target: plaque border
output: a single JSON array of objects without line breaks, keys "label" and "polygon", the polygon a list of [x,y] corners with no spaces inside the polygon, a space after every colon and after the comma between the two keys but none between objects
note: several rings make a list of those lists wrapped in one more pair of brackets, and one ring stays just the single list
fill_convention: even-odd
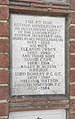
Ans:
[{"label": "plaque border", "polygon": [[[66,118],[68,118],[67,114],[68,116],[69,100],[69,73],[68,69],[69,67],[69,42],[68,38],[69,40],[68,35],[69,37],[68,32],[68,17],[70,12],[69,9],[70,5],[69,1],[71,0],[68,0],[64,3],[57,4],[59,3],[55,2],[57,3],[52,3],[51,1],[52,7],[50,5],[49,8],[45,9],[43,8],[39,9],[38,7],[34,8],[29,7],[31,6],[28,7],[27,5],[27,7],[19,3],[15,5],[15,2],[13,2],[10,0],[9,7],[9,12],[10,12],[9,16],[10,18],[10,14],[23,14],[34,15],[38,15],[42,16],[40,15],[51,16],[61,16],[65,17],[66,21],[66,27],[65,25],[66,32],[65,36],[66,42],[65,41],[66,47],[65,46],[66,51],[65,55],[66,61],[65,60],[66,65],[66,69],[65,67],[66,71],[65,88],[66,92],[65,95],[52,95],[46,96],[48,95],[40,96],[13,96],[12,97],[11,92],[9,91],[9,95],[10,99],[9,99],[11,107],[9,107],[9,111],[12,112],[26,111],[39,110],[45,110],[58,109],[56,108],[60,109],[64,109],[62,108],[66,109]],[[22,108],[18,108],[18,106],[17,104],[15,108],[15,105],[12,109],[12,105],[13,103],[16,104],[20,102],[30,102],[32,103],[36,101],[37,103],[38,99],[40,101],[45,101],[43,102],[50,101],[51,103],[51,104],[55,103],[49,107],[42,106],[42,103],[40,108],[36,106],[34,108],[30,108],[26,107],[25,109],[21,107]],[[63,7],[62,11],[60,10],[61,9],[57,10],[60,6],[60,8],[64,6],[66,6],[67,10],[66,8],[65,11]],[[11,70],[10,72],[9,85],[9,89],[10,90],[10,89],[11,81],[10,82],[11,74]],[[9,51],[10,58],[11,60],[11,47],[10,48],[10,53]],[[56,9],[51,8],[53,7],[55,6],[58,8]],[[31,0],[25,0],[29,3]],[[36,0],[35,1],[34,4],[35,3],[41,3],[39,2],[40,1],[36,2]],[[56,106],[56,102],[58,103]],[[34,0],[32,0],[32,2],[34,1]],[[59,103],[60,100],[60,105]],[[63,106],[62,104],[63,101]],[[44,3],[43,1],[42,3]],[[9,44],[11,45],[11,43]],[[10,70],[10,66],[9,69]],[[11,61],[10,62],[11,64]]]},{"label": "plaque border", "polygon": [[[12,66],[12,41],[10,40],[10,52],[11,52],[11,54],[10,54],[10,95],[11,97],[28,97],[29,98],[29,97],[32,97],[34,98],[37,97],[38,98],[38,97],[41,97],[42,98],[42,97],[45,97],[46,98],[46,97],[54,97],[54,96],[59,96],[60,98],[61,96],[64,97],[64,96],[68,96],[68,93],[70,93],[68,92],[68,84],[67,84],[67,81],[68,81],[68,65],[69,63],[67,63],[68,62],[68,58],[67,55],[68,55],[68,51],[69,49],[68,49],[68,43],[70,42],[66,40],[67,39],[67,33],[66,32],[67,32],[67,25],[66,25],[67,24],[67,17],[64,16],[60,16],[58,15],[58,16],[57,15],[55,16],[55,15],[52,15],[53,17],[64,17],[65,18],[65,94],[40,94],[38,95],[36,94],[36,95],[12,95],[11,92],[12,89],[11,89],[11,84],[12,84],[12,73],[11,73],[11,66]],[[22,14],[22,15],[32,15],[32,16],[35,15],[35,16],[50,16],[51,17],[51,15],[38,15],[38,14]],[[11,31],[11,24],[10,24],[10,31]],[[10,18],[11,18],[11,14],[14,14],[12,13],[10,14]],[[11,37],[11,34],[12,32],[10,32],[10,37]],[[18,15],[18,14],[17,14]],[[10,38],[11,39],[11,38]]]}]

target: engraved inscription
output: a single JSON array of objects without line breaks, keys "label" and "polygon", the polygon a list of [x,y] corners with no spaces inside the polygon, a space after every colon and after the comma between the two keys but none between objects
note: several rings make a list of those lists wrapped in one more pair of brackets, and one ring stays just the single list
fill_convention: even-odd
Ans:
[{"label": "engraved inscription", "polygon": [[12,83],[11,85],[12,95],[30,95],[57,94],[65,94],[65,18],[63,17],[54,17],[40,16],[36,16],[20,15],[12,14],[11,17],[11,32],[10,37],[12,44],[12,67],[11,65],[12,71]]}]

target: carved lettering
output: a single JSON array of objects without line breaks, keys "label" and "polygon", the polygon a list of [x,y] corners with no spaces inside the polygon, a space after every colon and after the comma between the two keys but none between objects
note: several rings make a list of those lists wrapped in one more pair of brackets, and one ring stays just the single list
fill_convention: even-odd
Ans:
[{"label": "carved lettering", "polygon": [[38,16],[19,15],[13,14],[15,15],[11,15],[11,36],[10,38],[12,42],[12,95],[30,95],[57,94],[65,94],[65,18],[63,17],[56,17]]}]

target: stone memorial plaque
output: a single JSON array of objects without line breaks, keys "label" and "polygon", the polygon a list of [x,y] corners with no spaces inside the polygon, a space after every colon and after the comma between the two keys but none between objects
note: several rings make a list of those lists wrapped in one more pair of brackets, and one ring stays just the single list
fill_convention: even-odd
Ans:
[{"label": "stone memorial plaque", "polygon": [[12,95],[35,95],[54,94],[65,94],[65,18],[63,17],[58,17],[42,16],[22,15],[11,14],[10,23],[10,37],[12,57],[11,58],[12,62],[11,63],[11,78],[12,80],[11,85],[11,89]]},{"label": "stone memorial plaque", "polygon": [[66,119],[66,111],[64,110],[45,110],[43,111],[32,111],[18,112],[10,112],[9,115],[9,119]]}]

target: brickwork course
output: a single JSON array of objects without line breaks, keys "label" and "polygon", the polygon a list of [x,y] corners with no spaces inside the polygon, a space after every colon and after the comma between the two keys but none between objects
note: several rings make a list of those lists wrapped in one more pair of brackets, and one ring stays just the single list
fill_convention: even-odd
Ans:
[{"label": "brickwork course", "polygon": [[[0,0],[0,119],[8,119],[9,117],[9,112],[23,111],[34,110],[39,110],[62,109],[66,109],[67,111],[67,119],[75,119],[75,0],[71,0],[67,2],[45,2],[42,0],[4,0]],[[13,13],[20,13],[18,12],[25,14],[25,13],[30,14],[30,13],[35,14],[54,15],[65,16],[67,19],[67,31],[66,29],[67,35],[67,40],[68,48],[67,59],[68,63],[67,72],[68,76],[66,80],[67,86],[67,92],[66,96],[62,96],[56,95],[58,96],[38,97],[23,97],[25,96],[17,97],[17,96],[15,97],[10,95],[10,58],[9,56],[11,52],[10,51],[10,28],[9,24],[10,20],[10,14]]]}]

